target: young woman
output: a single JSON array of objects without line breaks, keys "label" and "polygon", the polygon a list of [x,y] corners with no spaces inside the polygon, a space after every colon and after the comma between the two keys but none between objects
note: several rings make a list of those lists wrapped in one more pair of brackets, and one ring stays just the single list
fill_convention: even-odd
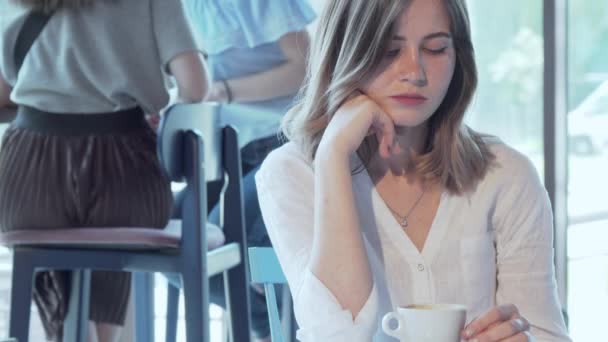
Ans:
[{"label": "young woman", "polygon": [[[4,136],[0,158],[0,228],[4,231],[24,229],[50,229],[70,227],[94,227],[129,226],[164,227],[169,219],[172,202],[170,184],[161,171],[156,155],[156,136],[144,120],[144,113],[157,113],[169,100],[164,80],[170,75],[175,77],[181,100],[190,102],[203,100],[209,87],[203,62],[188,25],[180,1],[150,0],[14,0],[30,10],[51,13],[50,18],[31,47],[19,69],[13,55],[29,13],[15,18],[0,37],[0,85],[2,105],[18,104],[18,116]],[[128,273],[94,272],[92,279],[90,318],[95,325],[90,328],[91,341],[117,341],[129,298],[130,278]],[[66,272],[42,272],[36,278],[34,295],[48,338],[60,340],[63,320],[66,314],[68,294]]]},{"label": "young woman", "polygon": [[548,198],[531,163],[524,156],[497,140],[478,133],[463,124],[463,117],[476,88],[477,76],[465,0],[427,0],[395,1],[339,0],[328,2],[319,22],[317,34],[313,39],[307,83],[301,100],[285,119],[283,131],[291,141],[270,154],[256,177],[261,209],[272,242],[292,290],[301,341],[391,341],[382,331],[378,320],[393,308],[418,303],[461,303],[468,307],[468,323],[462,333],[463,339],[474,341],[569,341],[558,302],[553,264],[552,217]]}]

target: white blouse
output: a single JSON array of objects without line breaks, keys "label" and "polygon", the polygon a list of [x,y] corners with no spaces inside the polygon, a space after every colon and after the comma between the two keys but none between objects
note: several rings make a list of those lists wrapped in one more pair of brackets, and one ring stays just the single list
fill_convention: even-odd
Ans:
[{"label": "white blouse", "polygon": [[490,146],[498,162],[472,192],[458,197],[444,192],[422,252],[418,251],[384,203],[365,170],[353,176],[353,189],[374,283],[371,294],[357,317],[341,307],[335,297],[310,270],[308,265],[313,241],[314,178],[312,165],[294,143],[289,143],[269,154],[256,177],[260,205],[269,235],[293,295],[296,318],[300,328],[297,334],[300,341],[395,341],[382,332],[380,322],[384,314],[398,307],[416,303],[458,303],[467,306],[467,323],[495,305],[514,303],[531,325],[531,334],[539,341],[570,341],[563,319],[557,293],[554,269],[552,214],[548,197],[533,166],[526,157],[500,142]]}]

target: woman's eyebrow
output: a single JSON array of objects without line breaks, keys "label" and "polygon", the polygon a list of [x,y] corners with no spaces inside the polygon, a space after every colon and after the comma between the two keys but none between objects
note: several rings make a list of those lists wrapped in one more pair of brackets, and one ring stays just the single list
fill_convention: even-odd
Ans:
[{"label": "woman's eyebrow", "polygon": [[[452,38],[451,34],[441,31],[439,32],[435,32],[427,35],[422,39],[424,40],[428,40],[436,38],[446,38],[450,39]],[[402,41],[406,41],[405,37],[399,35],[395,35],[394,37],[393,35],[393,40]]]},{"label": "woman's eyebrow", "polygon": [[423,40],[429,40],[431,39],[443,37],[444,38],[451,39],[452,37],[450,33],[444,32],[434,32],[436,33],[432,33],[424,37]]}]

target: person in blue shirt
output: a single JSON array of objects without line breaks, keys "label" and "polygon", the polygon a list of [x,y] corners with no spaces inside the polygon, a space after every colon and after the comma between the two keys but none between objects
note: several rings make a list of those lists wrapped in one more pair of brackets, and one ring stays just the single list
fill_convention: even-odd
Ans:
[{"label": "person in blue shirt", "polygon": [[[304,80],[309,38],[305,27],[315,19],[315,14],[308,2],[301,0],[187,0],[185,4],[193,29],[202,41],[207,57],[208,68],[213,81],[208,100],[219,102],[220,119],[222,124],[230,124],[238,129],[242,154],[245,218],[249,246],[271,246],[260,212],[254,177],[261,163],[269,152],[280,145],[277,135],[281,119],[290,107]],[[269,328],[265,301],[260,287],[254,287],[251,292],[252,326],[254,336],[261,341],[269,340]],[[215,277],[211,282],[210,294],[212,302],[225,307],[223,284],[221,278]],[[219,223],[219,210],[216,206],[210,213],[209,222]]]}]

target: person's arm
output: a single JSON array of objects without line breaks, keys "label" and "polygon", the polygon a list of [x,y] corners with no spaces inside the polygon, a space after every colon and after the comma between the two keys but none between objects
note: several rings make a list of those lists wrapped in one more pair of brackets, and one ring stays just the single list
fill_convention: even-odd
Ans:
[{"label": "person's arm", "polygon": [[206,68],[200,52],[196,51],[188,51],[180,54],[173,58],[169,63],[169,70],[176,80],[178,102],[202,102],[207,96],[210,86]]},{"label": "person's arm", "polygon": [[304,162],[305,157],[298,158],[292,157],[299,152],[292,145],[292,150],[277,150],[268,156],[256,177],[260,207],[267,230],[294,296],[294,307],[301,329],[298,333],[298,338],[303,341],[370,341],[377,327],[378,293],[374,283],[362,234],[352,186],[352,178],[349,161],[369,132],[375,133],[379,141],[380,154],[386,158],[391,153],[398,153],[399,149],[393,149],[394,125],[391,118],[374,102],[367,95],[355,95],[341,106],[325,130],[314,161],[314,167]]},{"label": "person's arm", "polygon": [[312,249],[310,264],[311,271],[319,278],[336,297],[343,307],[356,316],[363,306],[371,292],[372,284],[371,273],[363,241],[352,188],[352,178],[348,156],[341,153],[320,151],[315,161],[315,208],[314,212],[315,222],[315,237]]},{"label": "person's arm", "polygon": [[570,342],[562,314],[558,296],[554,268],[553,229],[551,206],[546,192],[532,163],[525,157],[513,151],[507,151],[500,163],[505,169],[500,175],[501,182],[492,222],[496,236],[496,255],[497,276],[496,307],[492,308],[486,313],[470,323],[465,330],[472,333],[471,338],[476,338],[480,341],[501,341],[507,338],[526,338],[521,330],[530,327],[529,333],[539,342],[557,341]]},{"label": "person's arm", "polygon": [[210,86],[204,61],[194,38],[183,7],[183,1],[151,0],[151,10],[152,26],[161,65],[164,71],[175,77],[178,91],[178,101],[185,102],[202,102],[206,97]]},{"label": "person's arm", "polygon": [[355,96],[344,103],[333,116],[324,132],[315,157],[315,179],[314,238],[309,265],[315,275],[334,295],[342,306],[356,316],[365,304],[370,294],[373,284],[369,263],[364,245],[352,188],[352,177],[349,161],[370,131],[374,132],[379,140],[380,154],[384,157],[390,156],[394,133],[394,122],[378,105],[365,95],[361,94]]},{"label": "person's arm", "polygon": [[[296,317],[301,328],[298,332],[298,339],[302,341],[370,341],[377,328],[379,298],[372,275],[362,234],[352,186],[352,178],[349,161],[370,131],[376,134],[379,141],[379,152],[385,158],[391,153],[400,153],[399,148],[393,148],[394,124],[390,117],[370,98],[362,94],[355,94],[338,109],[325,130],[312,167],[294,145],[288,150],[284,147],[271,153],[256,176],[259,203],[267,230],[293,294]],[[291,158],[290,153],[301,156]]]},{"label": "person's arm", "polygon": [[[305,77],[307,55],[309,47],[309,37],[307,31],[291,32],[281,37],[279,43],[281,50],[286,58],[285,62],[272,69],[240,78],[226,80],[231,93],[233,102],[243,102],[262,101],[284,96],[291,95],[297,92],[301,86]],[[219,81],[215,81],[212,86],[211,92],[208,100],[212,101],[225,102],[228,100],[227,91],[223,82]]]},{"label": "person's arm", "polygon": [[369,295],[363,309],[356,315],[343,308],[334,295],[310,270],[309,265],[315,232],[314,227],[314,213],[315,201],[314,186],[315,178],[311,166],[292,143],[272,153],[266,159],[256,176],[256,183],[260,207],[269,236],[293,295],[294,309],[298,322],[298,340],[305,342],[314,341],[331,341],[342,342],[371,341],[371,337],[377,329],[378,305],[377,290],[373,289]]}]

